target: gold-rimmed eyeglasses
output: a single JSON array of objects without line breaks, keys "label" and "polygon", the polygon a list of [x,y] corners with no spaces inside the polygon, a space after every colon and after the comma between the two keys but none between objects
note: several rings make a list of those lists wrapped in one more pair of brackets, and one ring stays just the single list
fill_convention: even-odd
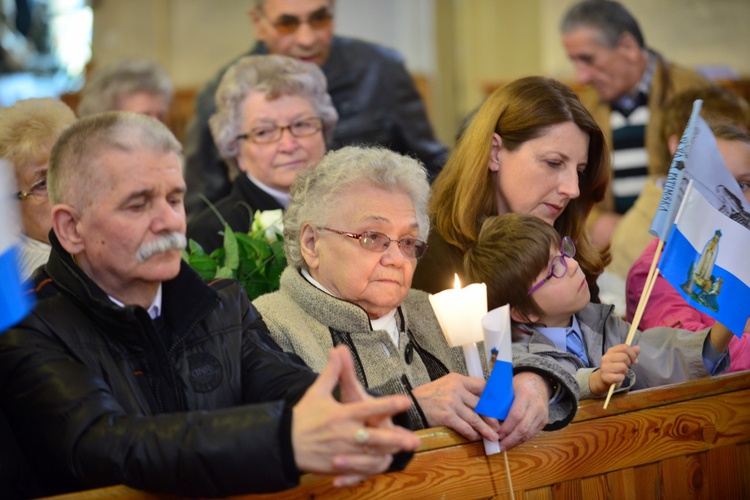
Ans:
[{"label": "gold-rimmed eyeglasses", "polygon": [[342,235],[346,237],[359,240],[360,246],[369,251],[381,253],[386,251],[392,242],[396,242],[403,255],[408,258],[419,258],[423,256],[429,248],[426,242],[410,237],[403,238],[398,240],[393,239],[382,233],[371,231],[367,231],[360,233],[347,232],[325,227],[320,227],[320,229]]},{"label": "gold-rimmed eyeglasses", "polygon": [[22,201],[31,196],[39,200],[44,199],[48,197],[47,185],[47,181],[45,178],[34,183],[28,191],[20,191],[16,193],[17,198]]}]

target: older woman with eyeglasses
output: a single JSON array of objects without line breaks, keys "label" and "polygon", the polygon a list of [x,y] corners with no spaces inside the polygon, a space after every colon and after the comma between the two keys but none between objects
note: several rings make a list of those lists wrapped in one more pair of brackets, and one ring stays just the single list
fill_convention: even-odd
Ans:
[{"label": "older woman with eyeglasses", "polygon": [[209,122],[214,140],[222,156],[234,171],[239,171],[229,195],[207,208],[188,224],[188,237],[197,240],[208,252],[222,246],[223,220],[234,230],[246,232],[250,227],[253,211],[285,208],[289,202],[289,190],[298,173],[315,166],[326,152],[326,144],[330,141],[338,116],[326,89],[326,78],[316,65],[283,56],[265,55],[243,57],[224,74],[216,95],[217,110]]},{"label": "older woman with eyeglasses", "polygon": [[50,152],[55,142],[64,129],[76,121],[75,113],[63,102],[50,98],[20,100],[13,106],[0,109],[0,158],[8,161],[13,167],[19,190],[17,194],[24,231],[19,252],[23,279],[30,277],[34,270],[47,262],[51,250],[48,235],[52,226],[51,209],[47,194],[46,177]]},{"label": "older woman with eyeglasses", "polygon": [[551,361],[528,354],[515,359],[515,402],[505,423],[479,417],[473,410],[484,387],[484,380],[468,377],[461,350],[449,347],[429,303],[427,293],[409,289],[418,259],[428,251],[426,241],[429,230],[427,207],[430,192],[425,169],[415,160],[381,148],[347,147],[327,154],[316,168],[299,174],[292,189],[291,200],[284,217],[284,242],[289,267],[282,273],[280,290],[254,300],[275,340],[286,351],[295,353],[315,370],[323,369],[330,349],[342,343],[352,351],[357,376],[364,386],[384,394],[407,394],[415,402],[409,412],[413,428],[448,425],[469,439],[500,440],[504,450],[533,437],[541,428],[554,429],[565,425],[576,412],[576,386],[571,376]]}]

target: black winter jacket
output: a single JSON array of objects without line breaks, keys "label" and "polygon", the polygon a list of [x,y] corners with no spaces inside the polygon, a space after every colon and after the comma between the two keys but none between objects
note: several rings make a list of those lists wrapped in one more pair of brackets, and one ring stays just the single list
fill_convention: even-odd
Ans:
[{"label": "black winter jacket", "polygon": [[280,351],[267,334],[267,328],[236,282],[222,279],[207,286],[184,262],[178,277],[163,284],[162,328],[140,306],[117,307],[100,288],[85,276],[53,236],[53,250],[48,264],[36,272],[40,299],[33,313],[13,329],[0,336],[0,403],[23,450],[44,481],[45,494],[50,494],[121,483],[145,490],[195,496],[214,496],[279,490],[297,485],[299,474],[294,462],[290,435],[291,409],[317,376],[299,361]]},{"label": "black winter jacket", "polygon": [[[232,230],[241,232],[248,233],[252,225],[254,211],[275,210],[284,208],[279,202],[252,182],[245,174],[240,174],[234,180],[230,194],[213,205],[215,209]],[[223,233],[224,227],[221,220],[210,207],[206,207],[198,216],[191,220],[187,232],[187,237],[196,241],[209,253],[223,246]]]}]

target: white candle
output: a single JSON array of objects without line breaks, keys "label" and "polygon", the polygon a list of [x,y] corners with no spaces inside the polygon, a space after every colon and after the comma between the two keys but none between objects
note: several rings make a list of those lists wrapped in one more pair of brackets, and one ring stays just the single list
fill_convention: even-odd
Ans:
[{"label": "white candle", "polygon": [[483,341],[483,330],[481,324],[481,319],[487,312],[487,298],[486,285],[482,283],[471,284],[462,289],[457,274],[455,280],[455,288],[446,290],[429,296],[429,300],[450,346],[455,347]]},{"label": "white candle", "polygon": [[[479,352],[476,343],[482,341],[484,337],[484,331],[482,325],[482,319],[487,313],[487,298],[486,285],[482,283],[471,284],[462,289],[458,276],[456,274],[454,289],[445,290],[436,294],[429,295],[430,302],[447,341],[451,347],[462,347],[468,374],[473,377],[484,378]],[[499,443],[484,439],[485,454],[489,455],[500,452]]]}]

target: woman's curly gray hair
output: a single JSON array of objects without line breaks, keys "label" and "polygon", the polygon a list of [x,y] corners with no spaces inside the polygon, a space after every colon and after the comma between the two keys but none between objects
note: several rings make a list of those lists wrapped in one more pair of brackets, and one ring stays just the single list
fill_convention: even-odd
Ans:
[{"label": "woman's curly gray hair", "polygon": [[338,115],[327,92],[327,82],[323,73],[317,65],[301,61],[290,57],[274,55],[255,55],[241,58],[227,70],[222,78],[215,97],[217,110],[208,121],[214,140],[221,155],[232,167],[237,167],[235,158],[239,152],[239,143],[236,138],[247,131],[242,129],[242,104],[251,92],[264,92],[270,101],[284,95],[300,96],[309,100],[322,122],[323,132],[327,144],[331,143],[333,129],[338,119]]},{"label": "woman's curly gray hair", "polygon": [[300,249],[300,233],[304,224],[309,223],[317,227],[326,226],[333,212],[349,209],[340,205],[341,194],[364,184],[376,186],[390,191],[406,193],[412,201],[417,219],[419,239],[426,241],[429,233],[429,218],[427,208],[430,192],[426,171],[422,164],[417,160],[380,147],[365,147],[349,146],[326,154],[316,168],[302,172],[297,177],[291,189],[291,199],[284,216],[284,243],[287,261],[290,266],[307,268]]}]

